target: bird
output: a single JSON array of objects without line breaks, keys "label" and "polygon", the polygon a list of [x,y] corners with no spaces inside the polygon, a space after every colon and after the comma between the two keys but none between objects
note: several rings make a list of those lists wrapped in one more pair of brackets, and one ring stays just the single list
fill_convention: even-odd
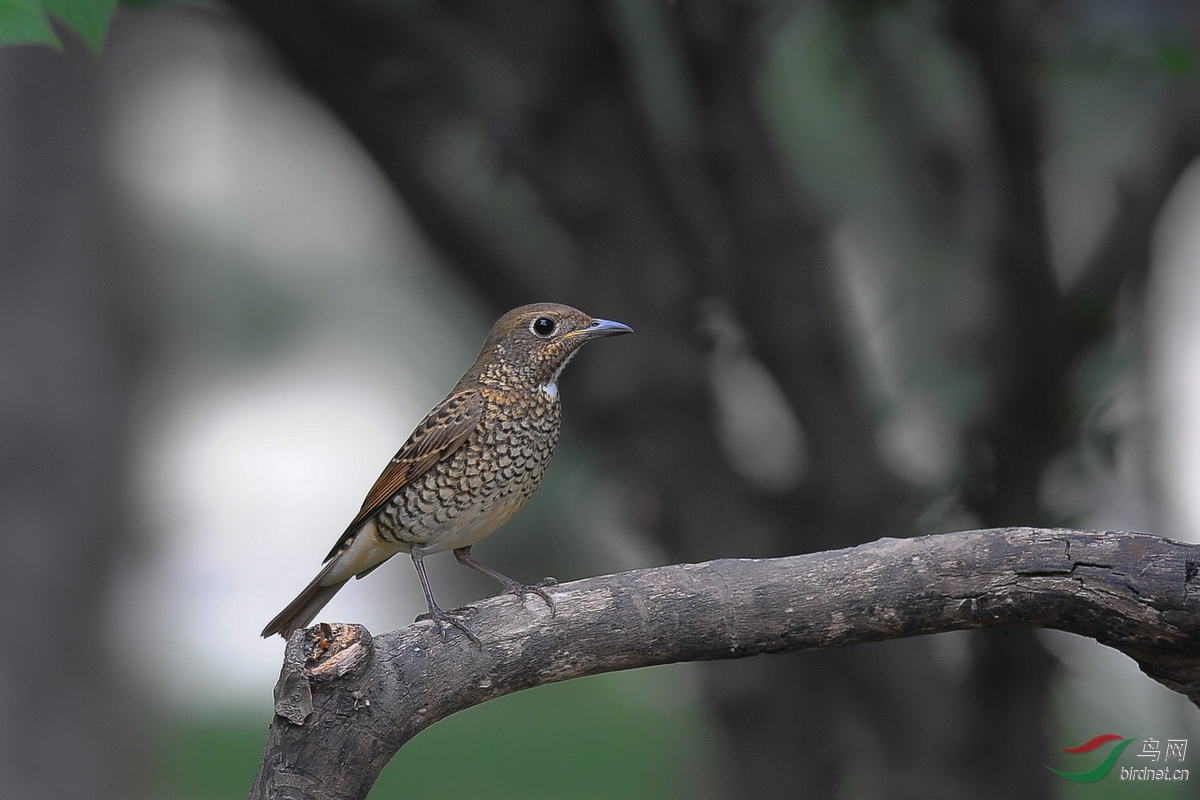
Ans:
[{"label": "bird", "polygon": [[437,605],[422,560],[430,554],[451,550],[459,562],[501,583],[503,593],[540,596],[555,613],[554,602],[545,590],[553,578],[534,585],[522,584],[472,558],[472,546],[504,525],[536,491],[556,445],[560,428],[559,376],[582,346],[593,339],[631,333],[633,329],[623,323],[593,318],[574,308],[552,302],[521,306],[501,316],[489,333],[478,358],[449,393],[419,423],[371,488],[361,507],[326,558],[320,573],[261,631],[264,638],[277,634],[285,639],[306,626],[351,578],[362,578],[399,553],[409,553],[421,583],[431,618],[445,642],[454,627],[478,646],[479,640],[459,612],[446,612]]}]

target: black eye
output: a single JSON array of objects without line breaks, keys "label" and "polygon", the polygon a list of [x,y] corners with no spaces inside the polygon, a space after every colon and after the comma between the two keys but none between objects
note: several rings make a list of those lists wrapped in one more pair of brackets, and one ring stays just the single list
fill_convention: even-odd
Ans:
[{"label": "black eye", "polygon": [[543,317],[535,320],[531,326],[531,330],[537,335],[543,337],[549,337],[554,331],[556,326],[554,321],[548,318]]}]

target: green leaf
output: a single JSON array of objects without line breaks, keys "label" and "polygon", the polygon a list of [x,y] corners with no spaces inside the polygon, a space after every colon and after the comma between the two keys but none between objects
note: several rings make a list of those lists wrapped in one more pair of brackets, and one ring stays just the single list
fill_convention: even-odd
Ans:
[{"label": "green leaf", "polygon": [[45,44],[60,50],[61,45],[46,17],[39,0],[0,0],[0,45],[25,44]]},{"label": "green leaf", "polygon": [[100,55],[107,30],[116,4],[116,0],[41,0],[45,10],[53,15],[78,34],[95,55]]}]

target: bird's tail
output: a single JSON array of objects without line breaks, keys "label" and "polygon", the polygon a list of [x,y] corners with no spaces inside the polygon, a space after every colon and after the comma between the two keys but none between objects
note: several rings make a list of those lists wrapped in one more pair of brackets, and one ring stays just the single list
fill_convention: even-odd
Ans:
[{"label": "bird's tail", "polygon": [[296,631],[308,625],[313,619],[341,588],[348,581],[344,580],[328,585],[321,584],[331,571],[336,559],[329,562],[305,589],[264,628],[261,634],[264,639],[277,633],[286,640]]}]

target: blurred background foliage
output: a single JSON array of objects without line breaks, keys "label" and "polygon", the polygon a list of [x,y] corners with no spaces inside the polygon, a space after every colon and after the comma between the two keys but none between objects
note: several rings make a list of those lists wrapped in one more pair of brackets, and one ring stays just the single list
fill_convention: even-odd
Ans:
[{"label": "blurred background foliage", "polygon": [[[21,0],[0,6],[0,43],[54,44],[0,49],[0,607],[17,632],[18,655],[0,660],[0,784],[16,798],[229,798],[245,794],[262,744],[282,646],[255,633],[311,572],[387,458],[472,359],[491,320],[517,303],[555,299],[634,326],[638,335],[586,354],[564,379],[566,428],[555,464],[529,508],[482,548],[500,570],[532,580],[727,556],[774,556],[967,527],[1027,524],[1140,529],[1200,542],[1200,170],[1200,9],[1185,0],[1142,1],[550,0],[526,3],[328,0],[239,0],[131,11],[97,0]],[[1135,738],[1197,738],[1197,709],[1140,674],[1128,659],[1075,636],[1015,630],[951,634],[847,649],[605,676],[508,696],[439,723],[400,751],[371,796],[960,798],[1189,797],[1189,786],[1071,785],[1041,767],[1073,768],[1058,750],[1110,730]],[[423,606],[411,569],[387,568],[338,596],[326,615],[383,630],[406,624]],[[493,588],[434,558],[430,570],[446,603],[465,603]]]}]

